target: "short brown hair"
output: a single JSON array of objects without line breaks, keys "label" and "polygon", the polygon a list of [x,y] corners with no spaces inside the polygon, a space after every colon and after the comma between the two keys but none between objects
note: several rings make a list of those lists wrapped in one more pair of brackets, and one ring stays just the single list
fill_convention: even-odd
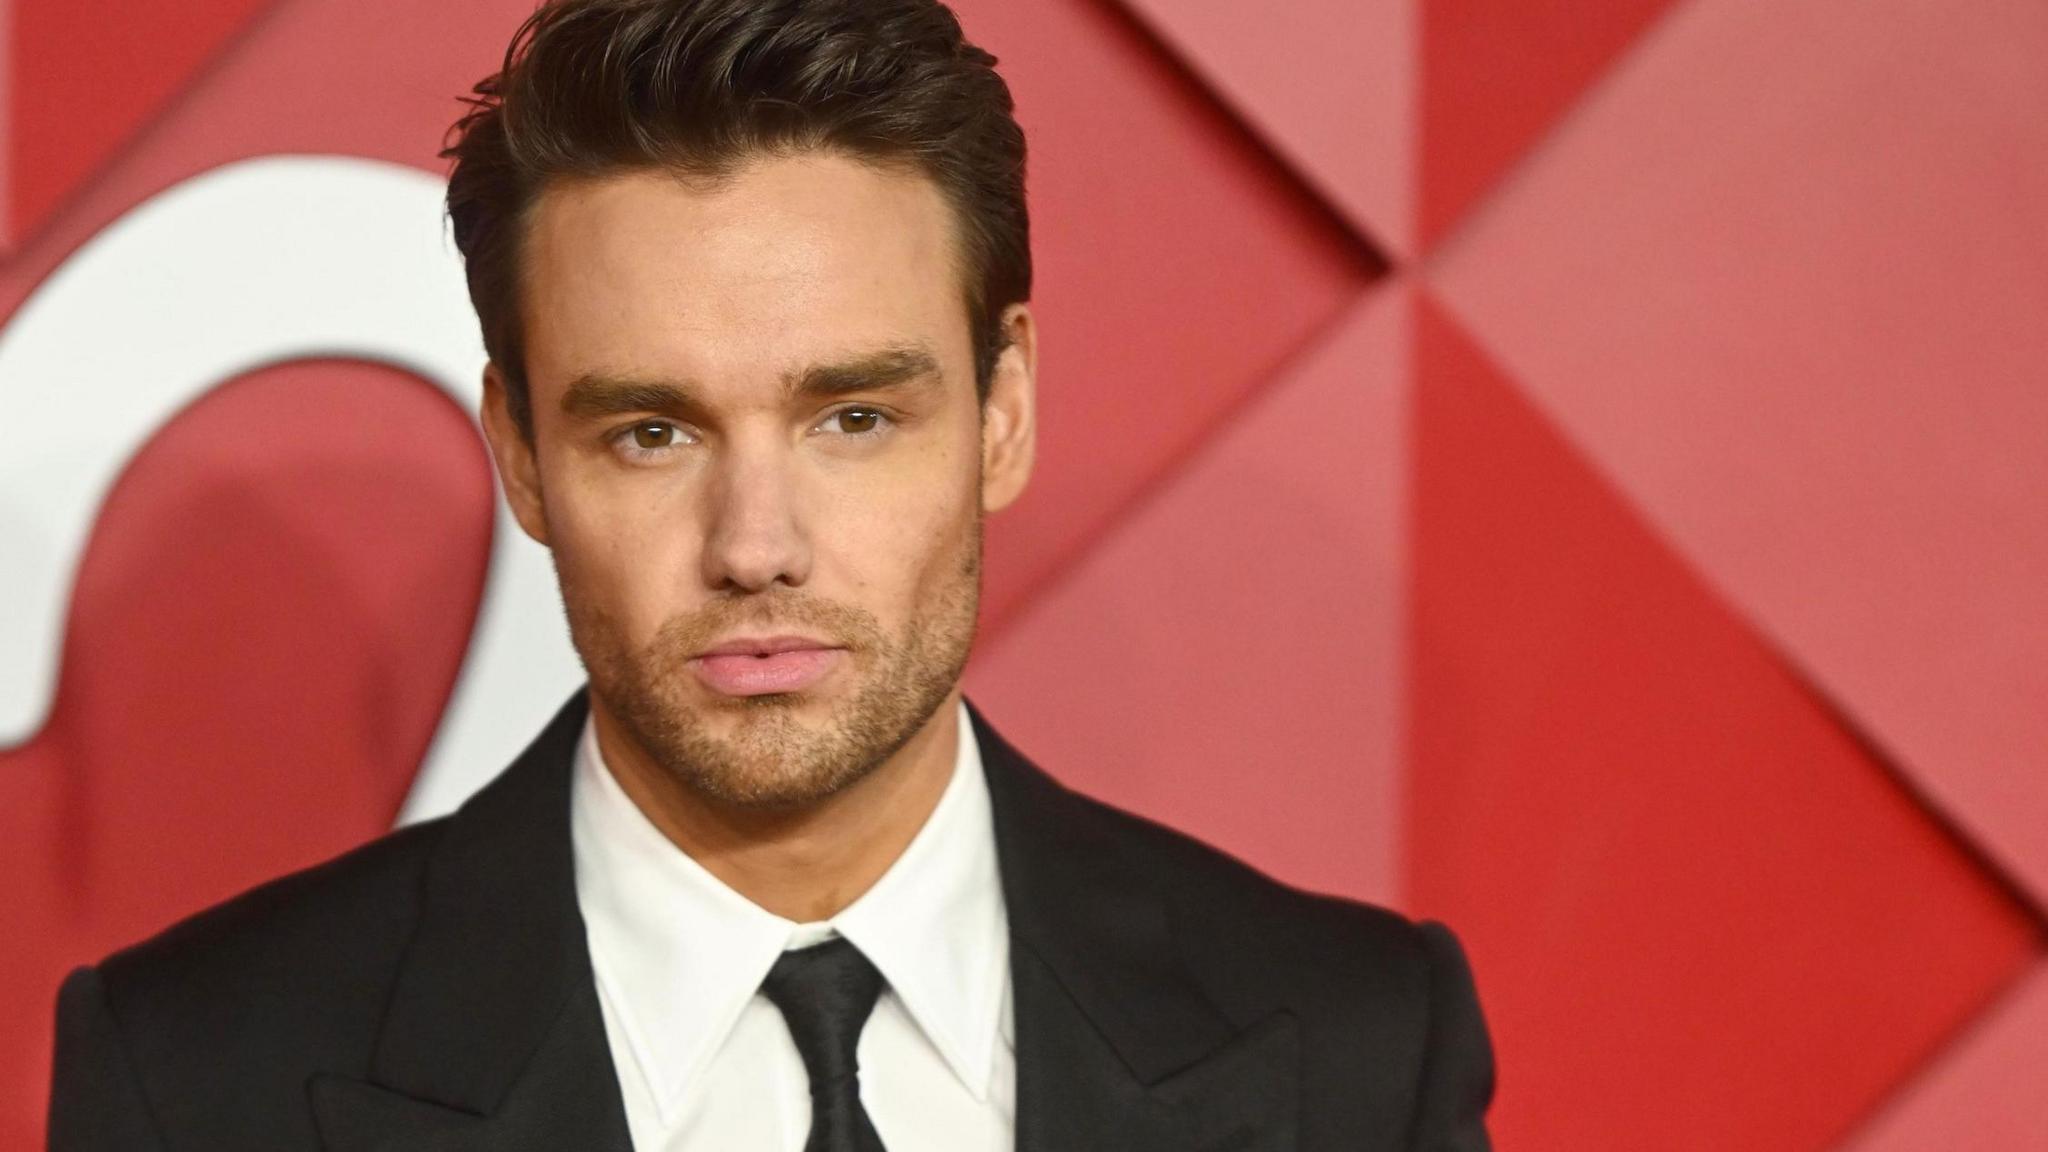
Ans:
[{"label": "short brown hair", "polygon": [[1006,306],[1029,299],[1032,274],[1025,195],[1025,144],[1007,84],[994,70],[995,57],[967,41],[954,14],[938,0],[548,0],[517,30],[500,72],[478,83],[441,156],[453,160],[446,204],[488,353],[506,377],[512,416],[529,439],[534,431],[522,346],[519,282],[525,215],[550,181],[656,168],[717,180],[754,155],[824,148],[885,165],[907,165],[934,181],[953,211],[979,394],[985,400],[995,360],[1006,342],[999,319]]}]

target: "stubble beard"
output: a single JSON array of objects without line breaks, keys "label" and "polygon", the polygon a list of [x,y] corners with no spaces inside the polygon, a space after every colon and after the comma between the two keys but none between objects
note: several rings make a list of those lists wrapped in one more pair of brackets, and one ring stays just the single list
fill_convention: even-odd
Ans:
[{"label": "stubble beard", "polygon": [[[696,613],[670,620],[638,651],[630,649],[603,615],[579,612],[565,582],[572,632],[596,693],[655,765],[689,790],[722,804],[751,809],[786,809],[812,805],[851,786],[880,767],[924,726],[960,679],[972,646],[979,603],[982,535],[978,514],[965,547],[942,569],[947,575],[897,636],[887,636],[871,612],[785,590],[714,601]],[[743,628],[749,631],[800,632],[845,646],[857,687],[819,724],[801,719],[807,693],[776,693],[703,702],[703,690],[687,663],[692,654]],[[711,721],[714,715],[730,723],[724,734]]]}]

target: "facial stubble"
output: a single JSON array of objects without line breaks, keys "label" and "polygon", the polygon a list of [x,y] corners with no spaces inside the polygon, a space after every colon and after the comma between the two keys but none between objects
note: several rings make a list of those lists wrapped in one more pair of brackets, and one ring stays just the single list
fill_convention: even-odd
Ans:
[{"label": "facial stubble", "polygon": [[[899,636],[889,636],[871,612],[776,586],[775,591],[716,599],[697,612],[670,620],[637,651],[626,643],[604,613],[581,611],[567,579],[563,588],[574,638],[596,692],[652,763],[684,787],[716,802],[749,809],[787,809],[812,805],[855,784],[883,765],[929,721],[961,675],[973,643],[980,591],[982,527],[978,512],[962,547],[936,567],[941,574]],[[823,722],[805,721],[803,713],[816,704],[809,691],[706,700],[688,663],[693,653],[740,632],[755,634],[801,632],[845,647],[857,688],[833,705]],[[721,734],[712,717],[726,721],[731,731]]]}]

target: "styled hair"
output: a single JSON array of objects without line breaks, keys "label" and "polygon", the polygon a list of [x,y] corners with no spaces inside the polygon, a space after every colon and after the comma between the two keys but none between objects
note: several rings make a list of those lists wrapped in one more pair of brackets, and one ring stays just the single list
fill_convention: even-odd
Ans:
[{"label": "styled hair", "polygon": [[937,0],[547,0],[515,33],[500,71],[478,83],[441,156],[453,161],[446,204],[487,352],[506,378],[511,415],[529,440],[534,430],[523,354],[520,280],[526,216],[549,183],[652,169],[716,181],[754,157],[821,150],[918,172],[934,182],[954,215],[955,251],[973,345],[977,393],[985,401],[995,360],[1007,342],[1000,316],[1009,305],[1029,299],[1032,272],[1025,193],[1025,140],[994,56],[967,41],[953,12]]}]

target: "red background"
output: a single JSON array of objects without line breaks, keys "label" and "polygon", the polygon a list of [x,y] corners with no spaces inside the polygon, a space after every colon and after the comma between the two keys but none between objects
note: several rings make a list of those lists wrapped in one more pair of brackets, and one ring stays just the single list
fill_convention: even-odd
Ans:
[{"label": "red background", "polygon": [[[1026,501],[991,524],[987,614],[969,692],[1032,755],[1074,783],[1202,834],[1289,880],[1447,919],[1469,945],[1502,1061],[1495,1139],[1504,1149],[2048,1148],[2048,706],[2048,10],[2029,0],[1291,0],[960,0],[964,24],[1002,59],[1030,136],[1044,350],[1041,470]],[[325,857],[390,825],[455,676],[482,580],[493,490],[477,437],[437,389],[389,369],[329,362],[284,365],[224,385],[166,426],[127,469],[101,514],[74,594],[52,720],[0,760],[0,1148],[39,1147],[53,991],[63,971],[262,878]],[[530,0],[0,0],[0,319],[86,239],[172,182],[272,151],[359,154],[428,168],[462,91],[493,66]]]}]

